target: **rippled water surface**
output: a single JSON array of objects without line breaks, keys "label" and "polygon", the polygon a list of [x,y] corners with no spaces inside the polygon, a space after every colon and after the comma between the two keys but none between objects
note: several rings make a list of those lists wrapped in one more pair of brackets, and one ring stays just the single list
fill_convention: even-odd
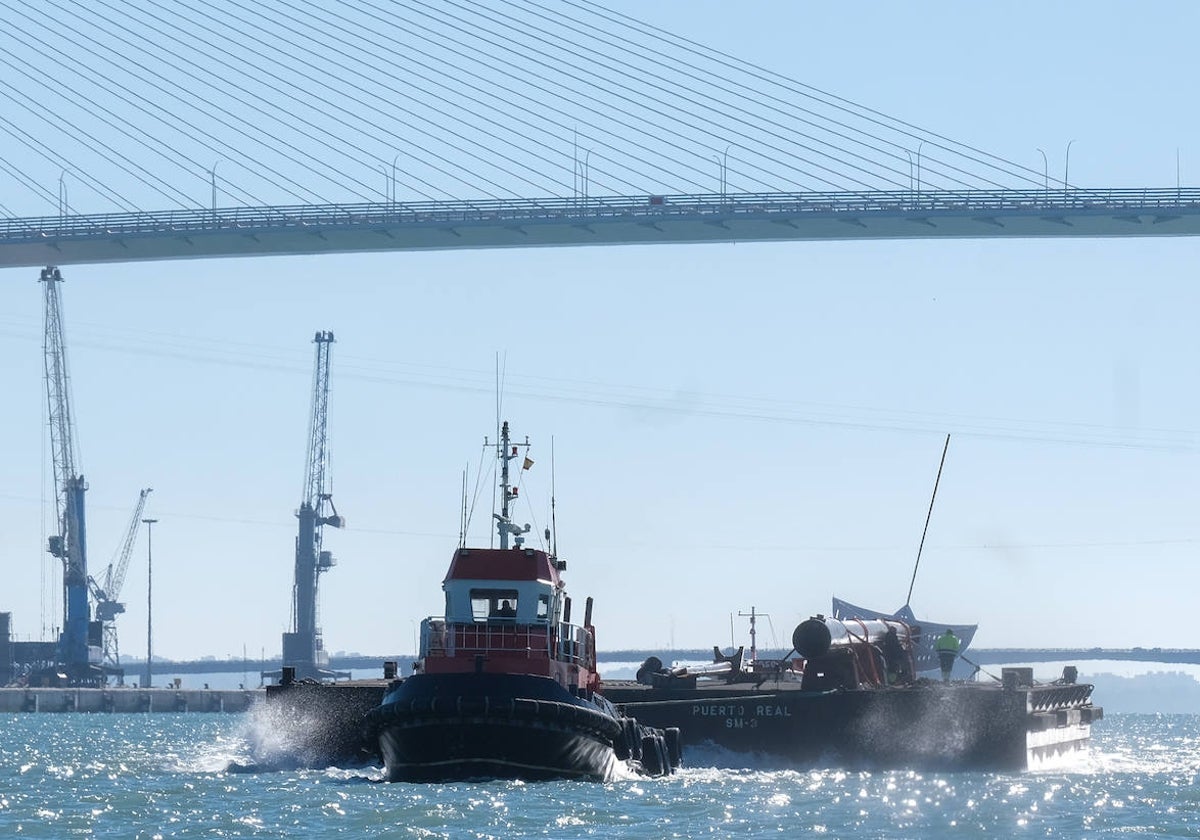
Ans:
[{"label": "rippled water surface", "polygon": [[716,752],[692,751],[681,774],[666,780],[629,779],[606,785],[579,782],[430,785],[386,784],[373,769],[290,770],[244,774],[224,772],[231,761],[252,762],[253,745],[276,733],[254,716],[33,714],[0,717],[0,837],[164,837],[402,837],[406,838],[565,837],[643,838],[704,836],[904,838],[955,837],[1200,837],[1200,794],[1195,787],[1200,760],[1200,716],[1113,716],[1096,725],[1091,753],[1066,766],[1018,774],[812,771],[778,770]]}]

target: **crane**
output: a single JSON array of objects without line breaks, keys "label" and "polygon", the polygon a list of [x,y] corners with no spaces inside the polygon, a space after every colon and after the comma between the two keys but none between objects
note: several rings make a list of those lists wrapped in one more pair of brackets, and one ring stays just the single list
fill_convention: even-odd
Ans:
[{"label": "crane", "polygon": [[96,605],[95,618],[103,624],[103,666],[106,673],[115,675],[119,683],[124,684],[123,671],[120,666],[119,650],[115,620],[118,615],[125,612],[125,605],[118,600],[123,586],[148,495],[152,492],[152,487],[141,490],[132,516],[125,532],[124,538],[105,571],[102,586],[92,576],[88,577],[89,588]]},{"label": "crane", "polygon": [[64,613],[63,628],[58,641],[57,660],[71,684],[90,684],[103,681],[103,671],[93,667],[92,659],[99,659],[99,654],[92,656],[89,648],[99,648],[99,640],[94,635],[90,614],[86,548],[85,504],[86,480],[77,470],[78,460],[75,442],[69,379],[59,286],[63,279],[58,267],[48,266],[42,270],[40,280],[44,285],[45,321],[44,346],[44,364],[55,488],[56,524],[58,533],[50,536],[48,542],[48,552],[63,562]]},{"label": "crane", "polygon": [[332,500],[329,483],[327,429],[331,350],[335,335],[329,331],[318,331],[313,340],[316,349],[303,495],[298,512],[298,535],[296,541],[292,631],[283,635],[283,665],[294,667],[296,677],[301,679],[326,677],[328,660],[317,621],[317,598],[320,575],[336,564],[332,553],[322,549],[323,528],[326,524],[336,528],[344,527],[345,521],[337,512]]}]

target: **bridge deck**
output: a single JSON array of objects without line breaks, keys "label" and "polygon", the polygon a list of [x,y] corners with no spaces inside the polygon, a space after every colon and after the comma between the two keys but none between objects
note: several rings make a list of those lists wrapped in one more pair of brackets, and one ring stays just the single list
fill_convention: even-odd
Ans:
[{"label": "bridge deck", "polygon": [[598,197],[586,198],[284,206],[0,219],[0,267],[7,267],[219,257],[484,248],[755,241],[974,238],[1189,236],[1200,234],[1200,189],[1071,190],[929,192],[793,193]]}]

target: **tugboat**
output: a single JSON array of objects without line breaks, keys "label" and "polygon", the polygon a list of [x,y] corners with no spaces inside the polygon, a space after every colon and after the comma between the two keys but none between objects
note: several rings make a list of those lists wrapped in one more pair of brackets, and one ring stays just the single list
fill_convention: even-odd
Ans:
[{"label": "tugboat", "polygon": [[[572,603],[561,576],[567,563],[553,554],[524,545],[529,527],[514,524],[509,511],[520,490],[510,483],[510,464],[529,443],[512,445],[507,420],[496,444],[499,463],[501,512],[495,515],[500,548],[469,548],[459,544],[443,583],[446,616],[425,618],[421,624],[420,649],[413,675],[390,684],[380,705],[367,715],[368,734],[377,740],[389,781],[425,782],[504,778],[531,780],[571,778],[610,781],[625,767],[639,775],[669,775],[680,763],[680,734],[678,728],[652,729],[624,716],[600,693],[591,598],[587,598],[582,625],[571,624]],[[521,468],[533,466],[526,453]]]}]

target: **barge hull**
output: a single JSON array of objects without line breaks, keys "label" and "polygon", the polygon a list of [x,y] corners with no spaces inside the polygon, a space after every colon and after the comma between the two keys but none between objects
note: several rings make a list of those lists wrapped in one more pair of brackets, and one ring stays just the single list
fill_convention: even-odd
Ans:
[{"label": "barge hull", "polygon": [[1103,711],[1087,703],[1092,686],[1064,686],[1011,690],[974,684],[930,684],[873,690],[802,691],[797,687],[754,691],[746,686],[729,685],[690,689],[665,689],[627,683],[605,685],[605,695],[645,726],[680,728],[685,747],[712,744],[732,752],[772,757],[799,766],[908,767],[927,769],[978,769],[1020,771],[1039,759],[1077,750],[1090,739],[1090,722],[1100,718]]}]

